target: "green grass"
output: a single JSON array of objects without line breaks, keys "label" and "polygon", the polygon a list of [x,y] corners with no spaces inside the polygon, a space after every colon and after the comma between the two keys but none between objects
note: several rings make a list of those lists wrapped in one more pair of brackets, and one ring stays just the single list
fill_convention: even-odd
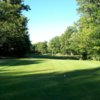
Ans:
[{"label": "green grass", "polygon": [[44,58],[40,57],[42,58],[31,58],[11,59],[0,59],[0,100],[100,100],[100,62],[96,61],[89,61],[73,60],[69,60],[53,58],[48,59]]}]

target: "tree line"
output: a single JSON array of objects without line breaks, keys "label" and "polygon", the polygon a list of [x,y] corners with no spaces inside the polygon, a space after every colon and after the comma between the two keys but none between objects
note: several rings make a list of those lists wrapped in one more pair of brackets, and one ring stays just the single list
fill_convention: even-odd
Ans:
[{"label": "tree line", "polygon": [[[65,55],[80,55],[82,59],[91,59],[100,60],[100,0],[76,0],[78,4],[78,11],[80,15],[80,19],[76,22],[75,22],[73,26],[69,26],[66,30],[61,36],[57,36],[51,39],[48,43],[46,42],[36,43],[38,44],[32,45],[37,48],[39,48],[35,51],[38,51],[43,54],[43,53],[48,52],[52,54],[56,54],[59,53]],[[42,45],[44,44],[45,46]],[[40,45],[42,46],[39,46]]]},{"label": "tree line", "polygon": [[80,19],[76,22],[75,22],[73,26],[69,26],[66,30],[61,36],[57,36],[53,38],[48,42],[40,42],[32,45],[30,42],[27,26],[28,21],[26,17],[22,14],[23,11],[27,11],[30,10],[29,6],[24,4],[24,1],[22,0],[0,0],[0,56],[22,56],[29,52],[37,53],[41,54],[50,53],[53,55],[59,53],[65,55],[81,55],[82,59],[93,59],[100,60],[100,0],[76,0],[78,5],[78,10],[77,10],[80,15]]}]

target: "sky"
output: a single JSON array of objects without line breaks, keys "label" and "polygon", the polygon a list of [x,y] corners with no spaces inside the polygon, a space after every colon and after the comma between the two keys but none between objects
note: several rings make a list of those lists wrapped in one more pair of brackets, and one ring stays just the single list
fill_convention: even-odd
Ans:
[{"label": "sky", "polygon": [[73,25],[73,23],[77,21],[79,18],[79,16],[76,10],[77,8],[77,4],[75,0],[25,0],[25,2],[24,3],[30,6],[31,10],[27,12],[23,12],[24,15],[29,19],[28,26],[28,30],[30,37],[31,42],[33,43],[45,41],[49,41],[51,39],[56,36],[60,36],[65,31],[67,27]]}]

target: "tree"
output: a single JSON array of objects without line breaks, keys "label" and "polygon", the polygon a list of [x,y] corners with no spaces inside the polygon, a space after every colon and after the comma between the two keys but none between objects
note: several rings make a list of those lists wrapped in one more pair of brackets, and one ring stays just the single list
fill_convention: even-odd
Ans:
[{"label": "tree", "polygon": [[59,36],[55,36],[57,37],[52,38],[49,43],[49,47],[48,47],[50,52],[53,54],[51,55],[53,55],[60,52],[60,41]]},{"label": "tree", "polygon": [[100,20],[99,22],[100,18],[100,0],[77,0],[79,7],[79,9],[78,10],[81,16],[79,22],[79,30],[78,34],[81,38],[80,39],[79,44],[81,47],[80,51],[81,49],[84,55],[85,52],[86,53],[88,53],[90,55],[99,55],[100,58],[100,45],[99,43],[100,39],[99,35],[100,37]]},{"label": "tree", "polygon": [[73,33],[77,31],[75,27],[73,26],[69,26],[71,27],[68,27],[66,31],[65,30],[64,34],[61,35],[60,40],[61,47],[60,50],[62,54],[71,54],[72,52],[70,45],[71,43],[70,44],[70,39]]},{"label": "tree", "polygon": [[39,42],[35,44],[33,44],[33,46],[35,53],[37,53],[46,54],[47,52],[47,42],[46,41],[44,42]]},{"label": "tree", "polygon": [[0,3],[0,56],[21,56],[28,52],[30,49],[30,42],[28,33],[27,28],[27,18],[22,15],[22,11],[25,10],[29,10],[29,6],[23,4],[22,0],[1,0]]}]

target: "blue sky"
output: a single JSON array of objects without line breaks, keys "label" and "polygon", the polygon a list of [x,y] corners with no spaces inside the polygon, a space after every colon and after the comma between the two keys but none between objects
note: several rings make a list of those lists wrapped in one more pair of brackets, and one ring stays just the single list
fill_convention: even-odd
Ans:
[{"label": "blue sky", "polygon": [[75,0],[25,0],[25,4],[29,5],[31,9],[30,11],[26,12],[24,12],[24,15],[29,18],[28,26],[30,38],[33,43],[35,43],[41,41],[47,41],[54,37],[54,36],[58,36],[62,34],[66,29],[67,27],[71,25],[76,21],[79,19],[79,15],[78,15],[76,10],[77,8],[77,4]]}]

